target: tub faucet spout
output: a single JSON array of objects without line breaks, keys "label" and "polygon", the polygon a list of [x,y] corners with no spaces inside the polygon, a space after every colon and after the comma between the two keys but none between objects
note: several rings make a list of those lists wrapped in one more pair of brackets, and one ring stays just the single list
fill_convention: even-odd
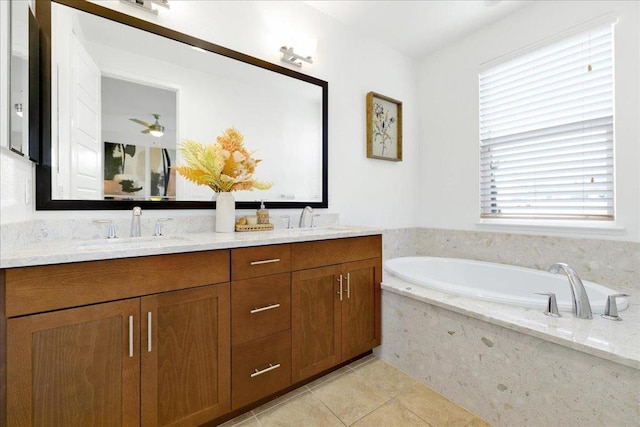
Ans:
[{"label": "tub faucet spout", "polygon": [[555,263],[550,267],[548,271],[555,274],[562,272],[567,276],[571,289],[573,316],[583,319],[592,319],[593,317],[589,299],[583,284],[577,273],[568,265],[564,263]]}]

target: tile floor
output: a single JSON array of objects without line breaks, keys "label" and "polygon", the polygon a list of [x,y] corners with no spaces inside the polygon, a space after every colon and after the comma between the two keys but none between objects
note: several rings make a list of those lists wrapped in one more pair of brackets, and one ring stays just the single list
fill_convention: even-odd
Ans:
[{"label": "tile floor", "polygon": [[269,427],[273,426],[286,427],[317,427],[346,426],[366,427],[417,426],[431,427],[448,426],[481,427],[490,426],[485,421],[459,406],[400,371],[371,355],[353,363],[225,423],[222,427]]}]

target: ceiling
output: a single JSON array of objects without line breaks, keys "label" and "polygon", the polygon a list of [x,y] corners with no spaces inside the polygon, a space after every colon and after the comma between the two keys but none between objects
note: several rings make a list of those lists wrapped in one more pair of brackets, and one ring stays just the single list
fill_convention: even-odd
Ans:
[{"label": "ceiling", "polygon": [[386,1],[316,1],[310,0],[305,3],[340,22],[355,32],[386,45],[411,57],[419,59],[488,25],[532,3],[533,0],[418,0],[408,1],[404,0]]}]

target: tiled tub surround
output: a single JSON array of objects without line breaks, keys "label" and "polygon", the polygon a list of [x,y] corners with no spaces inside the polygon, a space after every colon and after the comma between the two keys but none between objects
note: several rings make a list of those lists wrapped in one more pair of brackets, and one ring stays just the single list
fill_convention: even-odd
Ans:
[{"label": "tiled tub surround", "polygon": [[574,319],[569,312],[559,319],[548,318],[540,311],[472,300],[417,287],[386,275],[383,279],[383,342],[376,352],[379,357],[413,376],[447,397],[497,425],[607,425],[636,426],[640,415],[640,320],[638,298],[640,291],[640,245],[635,243],[451,230],[412,229],[386,231],[384,235],[384,258],[414,255],[454,257],[512,264],[532,268],[545,269],[554,262],[567,262],[586,280],[592,281],[632,295],[630,308],[620,313],[623,322],[606,321],[598,316],[591,320]]}]

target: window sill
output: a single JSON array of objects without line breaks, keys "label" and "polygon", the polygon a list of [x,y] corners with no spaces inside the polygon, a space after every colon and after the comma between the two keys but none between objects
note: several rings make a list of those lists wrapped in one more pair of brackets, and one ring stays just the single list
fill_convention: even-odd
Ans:
[{"label": "window sill", "polygon": [[482,219],[475,223],[475,227],[486,229],[517,231],[527,231],[544,233],[548,232],[577,234],[602,235],[623,235],[625,232],[625,228],[616,225],[615,222],[605,223],[598,221],[564,221],[542,220],[535,220],[535,222],[522,220],[492,219]]}]

